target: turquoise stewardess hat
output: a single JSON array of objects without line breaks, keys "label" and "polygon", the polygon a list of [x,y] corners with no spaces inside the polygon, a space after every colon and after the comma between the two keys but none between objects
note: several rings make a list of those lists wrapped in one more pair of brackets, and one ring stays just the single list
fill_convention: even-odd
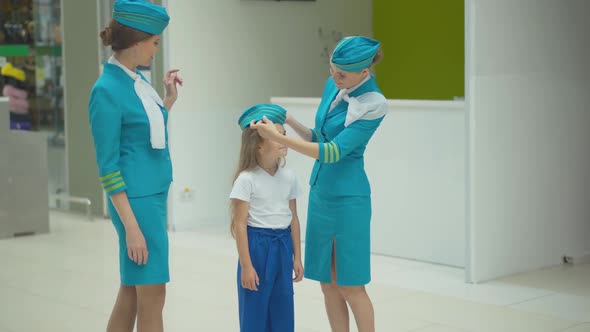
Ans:
[{"label": "turquoise stewardess hat", "polygon": [[380,47],[380,42],[370,38],[362,36],[352,36],[343,38],[336,46],[331,57],[331,61],[337,69],[348,72],[354,72],[362,70],[369,67],[372,63],[374,58]]},{"label": "turquoise stewardess hat", "polygon": [[252,120],[257,121],[261,121],[264,115],[265,116],[274,123],[283,124],[285,123],[287,111],[279,105],[271,104],[258,104],[244,110],[238,121],[240,128],[243,129],[247,128],[250,124]]},{"label": "turquoise stewardess hat", "polygon": [[113,19],[121,24],[125,25],[150,34],[155,35],[161,34],[168,24],[170,19],[164,7],[156,5],[144,0],[116,0],[114,4]]}]

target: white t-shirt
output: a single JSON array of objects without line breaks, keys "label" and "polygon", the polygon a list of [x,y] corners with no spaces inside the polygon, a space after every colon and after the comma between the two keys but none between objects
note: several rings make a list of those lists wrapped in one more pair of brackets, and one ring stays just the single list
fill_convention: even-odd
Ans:
[{"label": "white t-shirt", "polygon": [[240,174],[234,183],[230,194],[230,198],[249,202],[248,225],[254,227],[262,228],[283,229],[287,228],[291,223],[292,215],[289,205],[289,201],[298,197],[302,191],[295,174],[292,170],[281,168],[272,176],[259,167],[252,171],[245,171]]}]

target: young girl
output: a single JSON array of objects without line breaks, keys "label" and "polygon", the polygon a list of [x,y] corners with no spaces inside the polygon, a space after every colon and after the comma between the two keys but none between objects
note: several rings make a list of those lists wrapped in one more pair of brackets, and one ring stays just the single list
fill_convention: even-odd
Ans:
[{"label": "young girl", "polygon": [[239,164],[230,196],[231,202],[231,231],[237,242],[239,261],[237,272],[240,331],[245,332],[275,331],[280,332],[294,331],[294,315],[293,282],[299,282],[304,277],[300,251],[300,227],[296,209],[296,198],[301,191],[294,173],[283,167],[287,150],[285,146],[260,137],[257,131],[249,127],[252,123],[262,120],[263,116],[273,119],[277,130],[285,134],[284,124],[286,117],[286,111],[278,105],[259,104],[244,111],[238,122],[242,130],[241,150]]}]

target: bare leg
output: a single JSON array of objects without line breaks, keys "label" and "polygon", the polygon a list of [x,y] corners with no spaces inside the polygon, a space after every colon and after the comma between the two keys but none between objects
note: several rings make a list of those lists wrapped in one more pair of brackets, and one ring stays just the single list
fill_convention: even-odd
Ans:
[{"label": "bare leg", "polygon": [[335,254],[335,244],[333,242],[331,271],[332,275],[332,283],[321,283],[322,291],[324,295],[325,306],[332,332],[349,332],[349,316],[348,309],[345,298],[341,293],[336,283]]},{"label": "bare leg", "polygon": [[148,285],[136,286],[137,292],[137,305],[138,309],[137,314],[137,332],[163,332],[163,320],[162,313],[165,301],[166,289],[166,284],[158,284],[156,285]]},{"label": "bare leg", "polygon": [[339,286],[340,293],[341,293],[352,310],[357,326],[359,332],[375,332],[375,323],[373,306],[364,286]]},{"label": "bare leg", "polygon": [[125,286],[121,285],[118,294],[115,305],[114,305],[107,327],[107,332],[132,332],[134,328],[137,311],[137,296],[135,286]]}]

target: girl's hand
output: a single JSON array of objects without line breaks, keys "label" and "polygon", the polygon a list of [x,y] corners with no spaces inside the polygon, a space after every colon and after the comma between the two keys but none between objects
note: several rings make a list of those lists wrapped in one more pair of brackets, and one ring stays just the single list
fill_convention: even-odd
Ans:
[{"label": "girl's hand", "polygon": [[126,231],[126,240],[129,258],[137,264],[142,265],[147,264],[148,258],[148,252],[144,236],[138,226],[137,227],[133,227]]},{"label": "girl's hand", "polygon": [[293,263],[293,269],[295,274],[295,278],[292,280],[295,282],[299,282],[303,279],[304,273],[304,269],[301,260],[295,260]]},{"label": "girl's hand", "polygon": [[259,290],[256,288],[259,284],[259,279],[256,271],[253,266],[249,266],[247,267],[243,267],[241,271],[241,287],[255,291]]},{"label": "girl's hand", "polygon": [[250,127],[253,129],[257,130],[261,137],[263,138],[272,140],[279,135],[281,135],[276,127],[272,121],[270,120],[265,116],[263,116],[263,120],[261,121],[255,122],[254,120],[250,123]]}]

